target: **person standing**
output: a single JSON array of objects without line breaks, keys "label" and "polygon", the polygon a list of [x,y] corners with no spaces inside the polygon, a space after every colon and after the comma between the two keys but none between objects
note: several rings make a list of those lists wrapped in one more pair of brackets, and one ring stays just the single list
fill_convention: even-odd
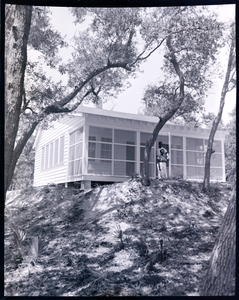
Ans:
[{"label": "person standing", "polygon": [[167,178],[167,167],[166,165],[169,158],[167,150],[163,147],[162,148],[162,143],[161,140],[158,144],[158,147],[156,152],[157,166],[158,174],[158,178]]}]

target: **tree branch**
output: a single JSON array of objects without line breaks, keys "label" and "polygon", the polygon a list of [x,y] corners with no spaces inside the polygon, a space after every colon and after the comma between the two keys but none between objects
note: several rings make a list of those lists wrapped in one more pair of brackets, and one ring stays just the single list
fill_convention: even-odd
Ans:
[{"label": "tree branch", "polygon": [[31,112],[34,114],[38,114],[31,109],[33,108],[31,108],[27,106],[28,107],[25,107],[23,112],[24,112],[28,109],[32,111]]},{"label": "tree branch", "polygon": [[[58,111],[58,110],[71,101],[82,89],[88,82],[98,75],[104,72],[109,69],[116,68],[122,68],[128,71],[131,71],[131,69],[128,65],[127,63],[114,63],[108,62],[107,65],[92,72],[85,81],[84,81],[67,96],[61,100],[54,103],[50,108],[52,110],[54,106],[57,113]],[[48,113],[49,109],[47,106],[45,109],[45,113]]]},{"label": "tree branch", "polygon": [[88,90],[79,102],[78,102],[70,108],[64,107],[60,107],[55,105],[55,104],[48,107],[44,110],[44,113],[48,115],[52,113],[68,113],[73,111],[83,102],[84,98],[88,96],[90,93],[94,93],[93,92],[92,89]]},{"label": "tree branch", "polygon": [[127,40],[126,46],[127,48],[131,45],[133,36],[135,32],[135,31],[133,28],[130,32],[128,42]]},{"label": "tree branch", "polygon": [[169,36],[166,41],[167,46],[170,52],[171,60],[170,60],[173,65],[176,72],[179,78],[180,82],[180,100],[182,103],[182,101],[184,97],[184,77],[179,67],[179,65],[176,58],[173,48],[171,44],[171,40],[172,36]]},{"label": "tree branch", "polygon": [[160,47],[167,37],[165,37],[147,56],[143,57],[141,57],[145,52],[147,48],[153,41],[152,41],[146,46],[144,51],[140,54],[138,56],[133,63],[130,64],[130,66],[133,66],[137,61],[141,61],[146,59],[154,52]]}]

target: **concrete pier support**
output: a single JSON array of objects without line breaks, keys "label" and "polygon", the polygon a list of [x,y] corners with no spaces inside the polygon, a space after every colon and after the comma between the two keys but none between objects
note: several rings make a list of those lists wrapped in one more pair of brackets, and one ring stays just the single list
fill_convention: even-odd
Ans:
[{"label": "concrete pier support", "polygon": [[86,180],[82,180],[84,181],[81,181],[81,189],[86,190],[90,190],[91,188],[91,181]]}]

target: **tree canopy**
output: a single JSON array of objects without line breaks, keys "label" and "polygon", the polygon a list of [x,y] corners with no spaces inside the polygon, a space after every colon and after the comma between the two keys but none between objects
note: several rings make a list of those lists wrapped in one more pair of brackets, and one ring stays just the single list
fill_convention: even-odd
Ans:
[{"label": "tree canopy", "polygon": [[236,108],[234,108],[230,115],[232,118],[228,125],[226,127],[228,133],[225,138],[225,154],[226,174],[227,180],[232,183],[236,183],[236,139]]},{"label": "tree canopy", "polygon": [[225,77],[221,92],[220,103],[218,112],[214,120],[213,120],[211,129],[209,135],[207,149],[205,159],[204,177],[203,184],[203,189],[208,189],[210,185],[210,162],[211,156],[214,151],[212,147],[213,147],[213,143],[215,134],[221,120],[224,107],[225,103],[225,99],[228,92],[235,88],[236,84],[235,73],[236,75],[235,61],[236,63],[235,48],[235,25],[233,21],[229,27],[229,34],[225,36],[229,45],[229,51],[226,71],[225,72]]},{"label": "tree canopy", "polygon": [[216,56],[221,45],[220,41],[222,36],[221,22],[217,22],[213,15],[204,14],[200,16],[195,12],[194,7],[189,8],[185,7],[179,13],[171,14],[166,22],[169,27],[164,50],[164,60],[163,71],[166,77],[157,84],[149,86],[145,93],[144,98],[146,105],[146,112],[159,117],[159,121],[154,130],[150,139],[146,145],[144,153],[143,182],[146,186],[150,184],[149,177],[148,159],[150,154],[151,149],[161,129],[167,121],[178,116],[182,116],[191,121],[202,108],[203,101],[207,90],[212,84],[209,77],[210,72],[210,68],[216,60]]},{"label": "tree canopy", "polygon": [[[166,21],[170,33],[175,27],[175,33],[172,33],[172,45],[182,73],[184,77],[184,100],[173,117],[173,119],[177,118],[181,116],[183,121],[197,124],[197,117],[199,112],[203,112],[203,107],[208,89],[212,86],[212,82],[210,76],[213,71],[213,65],[216,61],[222,39],[222,31],[220,22],[216,21],[215,16],[206,14],[199,16],[194,7],[190,13],[185,7],[180,14],[180,17],[177,13]],[[158,83],[149,85],[145,92],[143,100],[145,104],[145,113],[151,115],[161,116],[173,106],[179,95],[179,83],[178,78],[173,66],[170,62],[170,56],[165,49],[163,71],[164,76]]]},{"label": "tree canopy", "polygon": [[[105,101],[127,87],[127,79],[137,73],[141,63],[147,59],[151,54],[159,49],[163,50],[165,55],[164,70],[170,77],[170,81],[161,83],[153,94],[162,99],[167,98],[168,104],[177,102],[180,91],[177,72],[175,73],[175,64],[172,64],[172,56],[176,56],[184,79],[185,99],[189,102],[182,107],[191,107],[195,104],[199,106],[206,87],[210,84],[210,80],[204,80],[203,75],[207,70],[209,62],[214,61],[222,30],[222,24],[216,21],[215,17],[210,15],[205,8],[195,7],[110,8],[71,8],[70,10],[74,17],[78,29],[75,34],[71,45],[73,49],[72,58],[68,63],[64,63],[58,51],[67,45],[64,39],[57,30],[52,27],[51,20],[51,11],[49,7],[6,5],[6,40],[5,81],[6,116],[5,129],[5,192],[9,187],[16,163],[26,143],[38,125],[44,126],[64,113],[73,111],[86,99],[97,103],[100,97]],[[56,82],[48,75],[45,66],[57,70],[63,75],[67,75],[69,81],[64,85],[62,81]],[[28,54],[30,50],[34,50],[40,55],[40,59],[30,59]],[[16,53],[21,54],[17,60]]]}]

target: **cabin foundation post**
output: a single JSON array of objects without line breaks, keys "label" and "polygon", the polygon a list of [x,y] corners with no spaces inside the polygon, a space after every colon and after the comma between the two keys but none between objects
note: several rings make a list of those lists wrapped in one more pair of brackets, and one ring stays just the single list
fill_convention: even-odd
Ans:
[{"label": "cabin foundation post", "polygon": [[68,183],[66,181],[65,186],[66,189],[68,187]]},{"label": "cabin foundation post", "polygon": [[84,181],[81,181],[81,189],[86,190],[90,190],[91,188],[91,181],[86,180],[82,180]]}]

